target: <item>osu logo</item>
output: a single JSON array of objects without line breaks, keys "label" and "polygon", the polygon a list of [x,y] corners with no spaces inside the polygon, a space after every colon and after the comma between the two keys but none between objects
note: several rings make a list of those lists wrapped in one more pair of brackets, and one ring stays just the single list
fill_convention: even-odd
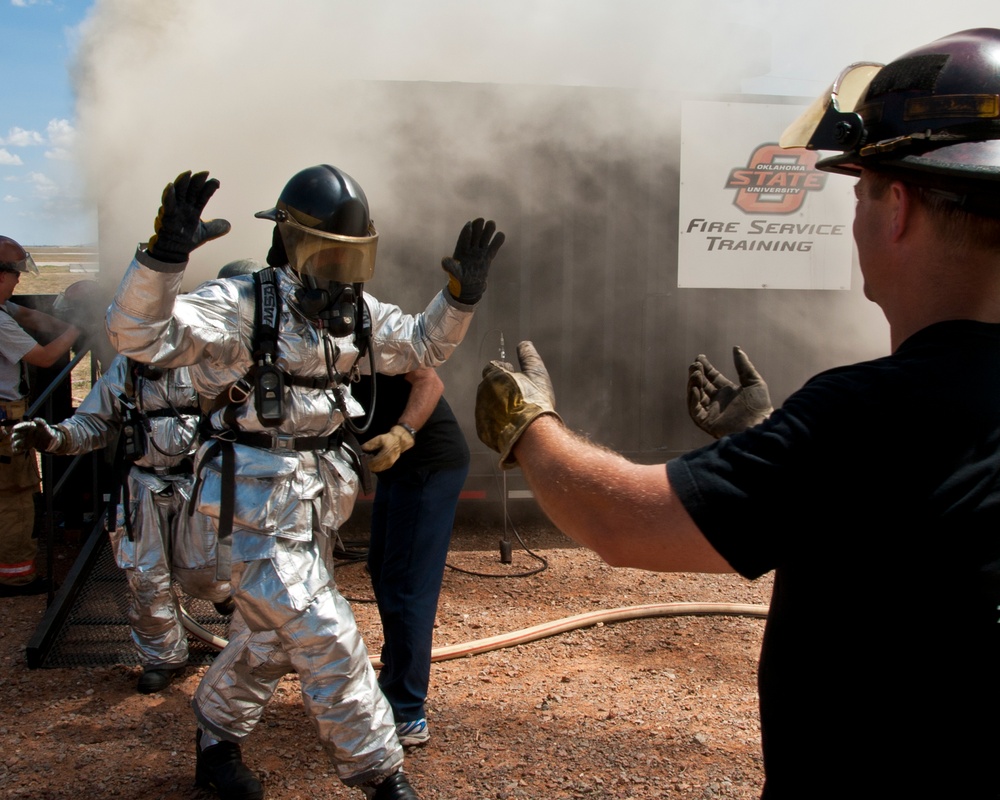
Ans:
[{"label": "osu logo", "polygon": [[784,149],[773,143],[759,146],[745,167],[731,169],[725,188],[738,190],[733,203],[746,213],[785,214],[797,211],[803,203],[808,191],[823,189],[827,175],[814,169],[818,154],[803,148]]}]

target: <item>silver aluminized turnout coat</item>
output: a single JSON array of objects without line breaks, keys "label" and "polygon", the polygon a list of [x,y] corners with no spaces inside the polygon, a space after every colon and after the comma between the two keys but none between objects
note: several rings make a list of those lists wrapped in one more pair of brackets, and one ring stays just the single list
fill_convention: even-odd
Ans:
[{"label": "silver aluminized turnout coat", "polygon": [[117,564],[127,572],[129,591],[129,621],[140,658],[146,668],[179,667],[188,661],[188,644],[171,584],[174,578],[188,594],[214,602],[223,602],[230,594],[229,582],[216,581],[216,537],[214,529],[202,519],[188,517],[187,510],[193,484],[192,459],[199,442],[198,399],[185,368],[166,370],[157,380],[129,376],[129,360],[118,355],[72,416],[53,427],[60,434],[50,452],[65,455],[87,453],[115,442],[127,414],[122,397],[137,407],[147,426],[145,454],[133,460],[127,474],[127,503],[120,505],[120,517],[109,533]]},{"label": "silver aluminized turnout coat", "polygon": [[[269,436],[270,447],[233,444],[236,471],[232,544],[232,579],[237,607],[248,628],[234,630],[229,643],[206,674],[192,702],[200,724],[218,738],[239,742],[253,729],[282,674],[293,668],[299,673],[304,700],[343,782],[355,786],[396,771],[403,759],[389,707],[379,689],[350,608],[337,591],[328,565],[330,534],[348,518],[358,491],[358,478],[347,455],[334,439],[329,448],[297,450],[295,440],[335,435],[343,420],[342,403],[352,417],[364,411],[349,394],[349,384],[323,385],[349,373],[356,361],[367,372],[367,358],[360,361],[353,337],[335,338],[302,315],[294,301],[300,278],[285,267],[276,271],[281,304],[278,338],[279,369],[300,379],[315,378],[318,386],[285,385],[283,419],[271,428],[258,421],[252,389],[234,416],[239,430]],[[247,374],[251,367],[256,299],[253,276],[207,282],[188,294],[178,295],[184,264],[165,264],[140,251],[126,273],[107,315],[110,341],[123,355],[165,367],[188,366],[195,389],[205,398],[217,398]],[[371,346],[377,372],[400,373],[443,363],[465,336],[474,310],[441,291],[420,315],[409,315],[366,294],[372,325]],[[201,483],[197,511],[218,522],[223,488],[222,462],[207,440],[196,459]],[[210,422],[216,431],[226,428],[222,411],[215,411]]]}]

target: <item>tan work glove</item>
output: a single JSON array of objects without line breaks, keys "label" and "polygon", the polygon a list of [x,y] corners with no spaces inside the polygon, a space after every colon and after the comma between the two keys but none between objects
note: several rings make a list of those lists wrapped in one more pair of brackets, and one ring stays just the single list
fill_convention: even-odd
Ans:
[{"label": "tan work glove", "polygon": [[699,428],[716,438],[743,431],[760,423],[769,417],[773,410],[767,385],[742,349],[737,346],[733,348],[733,358],[740,384],[735,384],[719,372],[704,355],[699,355],[689,368],[688,387],[688,407],[690,417]]},{"label": "tan work glove", "polygon": [[362,449],[370,454],[369,467],[372,472],[380,472],[389,468],[397,461],[401,454],[414,446],[414,437],[403,425],[394,425],[388,432],[375,437],[362,445]]},{"label": "tan work glove", "polygon": [[475,417],[477,434],[483,443],[500,454],[501,468],[512,468],[516,462],[511,450],[519,437],[538,416],[549,414],[559,417],[555,410],[555,398],[549,375],[541,358],[529,340],[518,344],[517,351],[521,372],[516,372],[511,364],[493,360],[484,368],[482,380],[477,391]]}]

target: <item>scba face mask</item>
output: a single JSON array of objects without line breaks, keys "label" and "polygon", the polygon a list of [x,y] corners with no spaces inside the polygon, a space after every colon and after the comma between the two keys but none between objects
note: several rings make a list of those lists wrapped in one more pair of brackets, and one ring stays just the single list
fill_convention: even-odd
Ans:
[{"label": "scba face mask", "polygon": [[361,283],[347,284],[333,282],[329,284],[329,288],[303,287],[296,291],[296,301],[303,314],[329,331],[333,336],[338,338],[352,335],[356,329],[363,304],[363,288]]}]

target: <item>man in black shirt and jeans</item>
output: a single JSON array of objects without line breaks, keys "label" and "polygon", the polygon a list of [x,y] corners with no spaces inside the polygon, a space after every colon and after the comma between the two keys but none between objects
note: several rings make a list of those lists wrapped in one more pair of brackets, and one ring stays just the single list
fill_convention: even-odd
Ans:
[{"label": "man in black shirt and jeans", "polygon": [[466,440],[443,394],[444,385],[434,369],[425,367],[402,375],[361,376],[352,393],[366,409],[371,409],[373,385],[375,398],[373,417],[366,434],[359,437],[370,454],[369,466],[379,477],[373,506],[368,566],[384,631],[379,684],[393,711],[398,737],[404,748],[426,744],[430,736],[424,705],[428,691],[434,621],[458,502],[469,468],[470,456]]},{"label": "man in black shirt and jeans", "polygon": [[978,29],[949,36],[912,51],[888,65],[855,65],[844,72],[830,92],[784,133],[781,146],[842,151],[817,167],[858,177],[854,232],[867,297],[881,306],[890,324],[892,355],[819,374],[759,424],[664,465],[636,465],[594,446],[561,425],[546,369],[530,342],[518,347],[522,371],[495,362],[485,369],[475,411],[480,438],[522,469],[540,504],[561,529],[615,565],[667,571],[737,572],[751,579],[775,570],[774,592],[762,650],[759,679],[766,798],[998,797],[1000,786],[992,770],[1000,744],[997,670],[1000,662],[1000,75],[1000,30]]}]

